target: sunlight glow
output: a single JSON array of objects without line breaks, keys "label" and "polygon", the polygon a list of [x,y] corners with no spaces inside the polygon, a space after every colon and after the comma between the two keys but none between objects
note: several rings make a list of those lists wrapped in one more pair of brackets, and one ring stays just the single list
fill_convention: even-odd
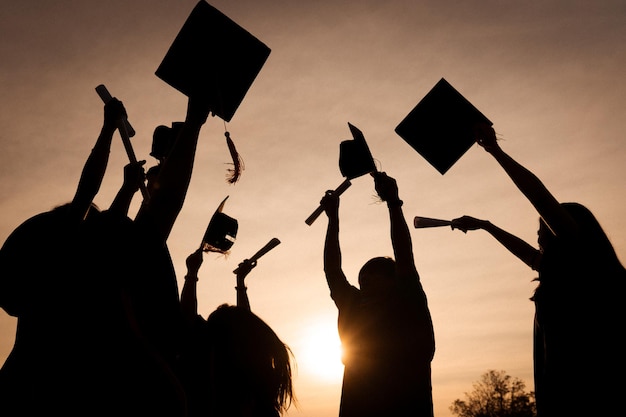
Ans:
[{"label": "sunlight glow", "polygon": [[310,373],[321,379],[340,381],[343,374],[343,365],[341,361],[341,344],[338,336],[336,326],[321,323],[309,326],[306,331],[303,350],[300,355],[299,363]]}]

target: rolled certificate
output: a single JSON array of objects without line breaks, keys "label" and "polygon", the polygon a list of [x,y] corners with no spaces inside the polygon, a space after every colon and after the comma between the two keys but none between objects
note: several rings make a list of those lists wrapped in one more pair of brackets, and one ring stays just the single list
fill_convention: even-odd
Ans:
[{"label": "rolled certificate", "polygon": [[447,226],[451,225],[451,220],[445,220],[425,217],[415,216],[414,221],[414,228],[425,228],[436,227]]}]

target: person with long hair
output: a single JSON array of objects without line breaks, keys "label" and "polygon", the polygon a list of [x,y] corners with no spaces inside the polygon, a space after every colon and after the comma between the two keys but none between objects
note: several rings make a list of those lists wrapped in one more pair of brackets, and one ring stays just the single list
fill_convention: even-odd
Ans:
[{"label": "person with long hair", "polygon": [[184,316],[188,324],[189,336],[186,343],[187,348],[181,356],[179,371],[187,393],[190,416],[277,417],[283,415],[296,399],[292,378],[294,358],[290,349],[266,322],[251,311],[244,280],[256,263],[244,260],[237,269],[237,305],[221,304],[205,320],[197,311],[197,289],[198,273],[202,260],[202,250],[198,249],[187,257],[187,272],[181,295],[181,303]]},{"label": "person with long hair", "polygon": [[626,310],[623,297],[626,284],[626,272],[605,232],[591,211],[580,203],[560,203],[534,174],[514,160],[499,147],[494,130],[489,126],[479,126],[476,131],[478,144],[496,160],[539,213],[538,248],[528,243],[488,221],[465,215],[451,221],[451,228],[463,231],[482,229],[486,231],[530,268],[538,272],[538,285],[531,299],[535,305],[534,332],[534,380],[538,417],[570,415],[620,415],[623,407],[618,400],[626,385],[619,376],[626,370],[624,331],[626,324]]}]

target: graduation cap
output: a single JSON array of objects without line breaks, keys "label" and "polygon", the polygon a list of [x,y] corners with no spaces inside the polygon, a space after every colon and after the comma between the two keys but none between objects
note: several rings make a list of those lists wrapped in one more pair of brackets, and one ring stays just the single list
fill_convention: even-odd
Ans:
[{"label": "graduation cap", "polygon": [[[332,192],[336,195],[339,196],[351,186],[351,180],[369,173],[377,171],[372,155],[361,131],[350,123],[348,123],[353,139],[340,142],[339,159],[339,168],[342,175],[346,179]],[[324,210],[321,203],[317,208],[304,222],[310,226]]]},{"label": "graduation cap", "polygon": [[353,136],[353,140],[345,140],[340,143],[339,162],[339,166],[341,174],[348,179],[353,179],[366,174],[376,171],[376,169],[373,158],[362,132],[352,124],[348,123],[351,132]]},{"label": "graduation cap", "polygon": [[[201,0],[196,5],[181,28],[155,73],[161,79],[187,96],[200,96],[207,102],[212,113],[225,121],[229,122],[270,54],[270,49],[263,43],[243,28],[205,1]],[[230,170],[229,183],[236,183],[243,169],[243,163],[227,130],[225,135],[234,168]]]},{"label": "graduation cap", "polygon": [[150,155],[162,162],[168,156],[184,123],[185,122],[172,122],[171,127],[163,125],[157,126],[154,131]]},{"label": "graduation cap", "polygon": [[164,81],[187,96],[198,95],[208,101],[212,113],[229,122],[270,54],[270,49],[263,43],[243,28],[205,1],[200,0],[194,8],[171,45],[155,74]]},{"label": "graduation cap", "polygon": [[442,78],[395,128],[395,132],[402,138],[442,174],[446,173],[450,168],[475,142],[473,131],[475,124],[485,123],[491,126],[492,122],[488,119],[443,78]]},{"label": "graduation cap", "polygon": [[238,224],[237,220],[223,213],[222,211],[228,196],[221,202],[221,203],[213,215],[206,230],[202,240],[201,249],[206,252],[217,252],[225,254],[234,244],[238,228]]}]

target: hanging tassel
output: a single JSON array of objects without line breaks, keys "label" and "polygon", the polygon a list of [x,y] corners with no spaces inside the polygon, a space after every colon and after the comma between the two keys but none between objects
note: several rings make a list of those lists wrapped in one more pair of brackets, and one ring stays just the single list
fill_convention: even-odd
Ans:
[{"label": "hanging tassel", "polygon": [[229,175],[227,179],[227,183],[233,184],[237,182],[241,176],[241,172],[245,169],[244,164],[242,159],[238,153],[228,131],[225,131],[226,138],[228,147],[233,161],[233,169],[228,169]]}]

